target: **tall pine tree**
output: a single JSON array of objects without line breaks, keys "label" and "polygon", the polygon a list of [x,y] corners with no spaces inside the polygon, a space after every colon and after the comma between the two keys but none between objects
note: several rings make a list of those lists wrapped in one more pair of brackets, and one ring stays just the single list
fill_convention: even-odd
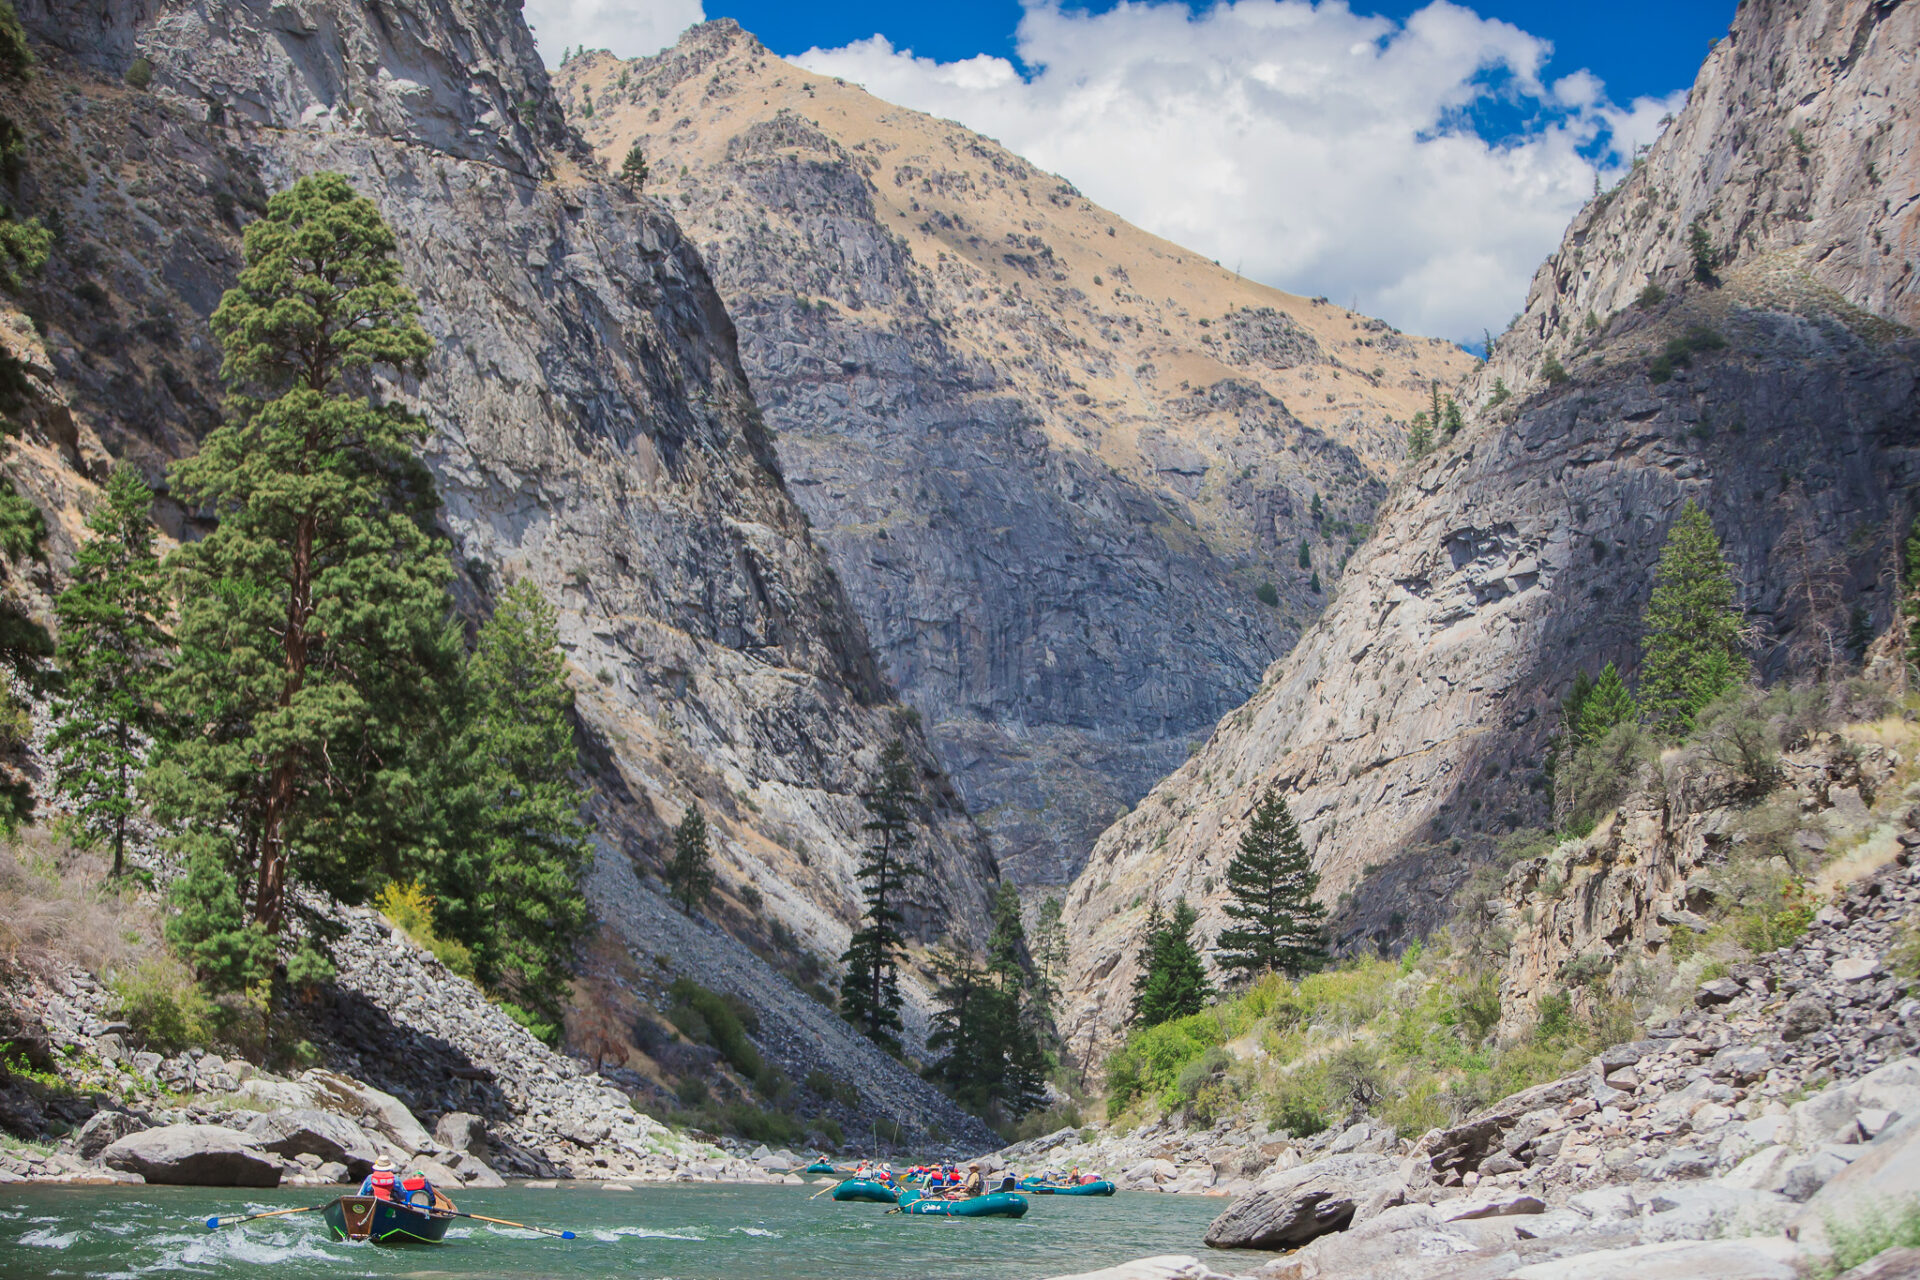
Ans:
[{"label": "tall pine tree", "polygon": [[674,851],[665,875],[670,895],[680,904],[683,914],[691,916],[696,906],[704,906],[711,894],[714,883],[707,823],[696,801],[689,800],[684,817],[674,830]]},{"label": "tall pine tree", "polygon": [[1643,658],[1640,675],[1640,703],[1656,732],[1672,740],[1685,735],[1700,709],[1746,677],[1748,668],[1742,641],[1742,619],[1732,572],[1709,517],[1690,498],[1669,533],[1655,575],[1655,584],[1644,615]]},{"label": "tall pine tree", "polygon": [[214,531],[170,557],[179,595],[177,665],[163,688],[167,711],[180,730],[149,774],[157,817],[177,823],[181,853],[218,857],[254,921],[271,934],[283,923],[290,877],[351,895],[418,837],[424,804],[417,759],[445,740],[439,717],[458,674],[459,635],[449,624],[447,555],[431,531],[437,503],[430,478],[413,451],[426,432],[422,419],[377,396],[374,371],[417,368],[430,347],[395,257],[395,240],[375,209],[338,174],[303,178],[277,195],[244,235],[245,266],[212,317],[237,420],[208,434],[198,454],[172,465],[173,492],[219,521]]},{"label": "tall pine tree", "polygon": [[1135,980],[1131,1020],[1135,1026],[1150,1027],[1166,1021],[1200,1012],[1215,996],[1192,934],[1198,915],[1184,897],[1177,900],[1172,913],[1162,916],[1156,903],[1150,912],[1147,936],[1143,943],[1143,968]]},{"label": "tall pine tree", "polygon": [[1324,963],[1324,906],[1313,898],[1320,881],[1290,810],[1278,790],[1270,785],[1261,799],[1226,874],[1230,897],[1222,909],[1236,924],[1220,933],[1221,964],[1248,979],[1272,971],[1295,977]]},{"label": "tall pine tree", "polygon": [[77,551],[70,584],[55,602],[61,637],[55,654],[62,687],[51,708],[55,725],[47,740],[58,790],[74,801],[78,817],[90,835],[108,842],[112,852],[112,877],[122,873],[129,820],[139,807],[135,788],[149,742],[158,729],[157,685],[165,670],[172,641],[163,627],[166,594],[150,520],[153,493],[136,470],[124,464],[113,471],[100,502],[86,523],[93,536]]},{"label": "tall pine tree", "polygon": [[864,907],[861,926],[854,931],[840,961],[847,967],[841,985],[843,1015],[889,1052],[899,1053],[900,1007],[898,964],[906,942],[902,932],[911,881],[924,872],[908,860],[915,841],[914,814],[920,798],[912,763],[901,740],[896,739],[882,751],[879,783],[863,798],[869,819],[862,825],[870,843],[855,873],[862,885]]},{"label": "tall pine tree", "polygon": [[1010,882],[1003,881],[994,899],[986,968],[982,970],[969,956],[946,957],[935,965],[942,979],[929,1049],[944,1051],[927,1073],[945,1084],[956,1099],[977,1114],[997,1118],[1020,1118],[1045,1100],[1046,1055],[1042,1043],[1043,1013],[1034,1000],[1018,894]]},{"label": "tall pine tree", "polygon": [[476,979],[505,995],[530,1027],[549,1040],[557,1035],[569,991],[568,976],[573,950],[588,925],[588,909],[578,881],[592,860],[592,843],[582,810],[588,795],[573,777],[580,767],[572,717],[573,699],[559,642],[556,612],[533,582],[523,579],[505,590],[478,635],[466,672],[467,720],[459,753],[468,778],[468,815],[436,878],[442,923],[473,952]]}]

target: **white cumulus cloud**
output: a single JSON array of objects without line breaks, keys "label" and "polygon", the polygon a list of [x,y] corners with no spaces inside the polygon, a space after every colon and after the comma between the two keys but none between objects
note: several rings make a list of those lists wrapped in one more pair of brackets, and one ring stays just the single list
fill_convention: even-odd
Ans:
[{"label": "white cumulus cloud", "polygon": [[[895,47],[881,34],[837,49],[813,49],[793,59],[812,70],[862,84],[880,98],[959,121],[1077,184],[1090,198],[1154,232],[1275,286],[1355,304],[1408,330],[1468,340],[1501,328],[1522,303],[1528,279],[1584,200],[1657,131],[1685,94],[1616,106],[1598,79],[1584,70],[1542,82],[1551,45],[1513,25],[1437,0],[1402,22],[1355,13],[1339,0],[1227,0],[1197,12],[1177,0],[1127,0],[1105,13],[1064,10],[1050,0],[1028,0],[1015,46],[1026,69],[987,54],[944,64]],[[1506,122],[1496,143],[1479,136],[1474,120]]]},{"label": "white cumulus cloud", "polygon": [[557,65],[565,48],[607,49],[623,58],[649,56],[673,44],[686,27],[706,20],[701,0],[526,0],[524,11],[542,57],[549,67]]}]

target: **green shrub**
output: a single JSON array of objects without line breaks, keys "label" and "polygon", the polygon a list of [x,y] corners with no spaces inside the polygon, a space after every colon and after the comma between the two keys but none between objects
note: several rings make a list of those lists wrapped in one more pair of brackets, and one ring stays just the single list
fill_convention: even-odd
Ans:
[{"label": "green shrub", "polygon": [[1556,356],[1548,355],[1540,367],[1540,376],[1550,386],[1557,386],[1567,383],[1571,376]]},{"label": "green shrub", "polygon": [[1270,582],[1262,582],[1255,592],[1256,598],[1262,603],[1270,607],[1277,607],[1279,603],[1279,597],[1276,586]]},{"label": "green shrub", "polygon": [[1541,997],[1536,1007],[1536,1015],[1533,1031],[1533,1038],[1536,1044],[1547,1045],[1565,1040],[1575,1026],[1570,997],[1564,992],[1551,992]]},{"label": "green shrub", "polygon": [[1653,307],[1666,299],[1666,291],[1658,284],[1650,281],[1640,292],[1636,298],[1636,304],[1643,308]]},{"label": "green shrub", "polygon": [[1830,1217],[1826,1223],[1827,1237],[1832,1250],[1826,1274],[1831,1275],[1850,1270],[1888,1250],[1901,1247],[1920,1247],[1920,1199],[1910,1199],[1895,1203],[1880,1202],[1867,1205],[1857,1217],[1845,1223]]},{"label": "green shrub", "polygon": [[666,1016],[688,1039],[714,1047],[738,1073],[749,1079],[758,1079],[766,1068],[763,1059],[748,1037],[751,1030],[758,1030],[757,1014],[736,997],[727,997],[703,987],[682,976],[670,984],[669,993],[672,1001]]},{"label": "green shrub", "polygon": [[1270,1126],[1288,1131],[1294,1138],[1307,1138],[1328,1128],[1330,1109],[1325,1071],[1308,1067],[1299,1069],[1282,1078],[1271,1093],[1266,1111],[1266,1118]]},{"label": "green shrub", "polygon": [[138,90],[145,90],[150,85],[153,74],[153,68],[150,60],[143,56],[135,58],[129,66],[124,78],[126,83],[131,87]]},{"label": "green shrub", "polygon": [[130,1025],[137,1042],[154,1051],[169,1054],[211,1043],[215,1010],[207,995],[193,980],[185,966],[170,958],[147,959],[129,974],[115,975],[110,984],[123,1019]]}]

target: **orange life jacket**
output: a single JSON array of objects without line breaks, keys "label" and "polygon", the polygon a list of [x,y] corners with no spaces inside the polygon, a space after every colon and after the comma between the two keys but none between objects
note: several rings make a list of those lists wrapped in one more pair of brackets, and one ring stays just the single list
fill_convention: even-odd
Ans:
[{"label": "orange life jacket", "polygon": [[406,1203],[430,1205],[433,1198],[428,1189],[428,1182],[423,1174],[416,1172],[409,1175],[402,1181],[401,1186],[406,1194],[403,1198]]},{"label": "orange life jacket", "polygon": [[375,1170],[371,1175],[371,1191],[375,1199],[393,1201],[396,1182],[395,1175],[390,1171]]}]

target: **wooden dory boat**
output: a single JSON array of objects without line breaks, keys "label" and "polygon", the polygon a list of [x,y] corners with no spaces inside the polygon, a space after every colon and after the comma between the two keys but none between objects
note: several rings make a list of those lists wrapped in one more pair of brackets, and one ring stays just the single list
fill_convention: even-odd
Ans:
[{"label": "wooden dory boat", "polygon": [[442,1242],[453,1219],[452,1202],[438,1195],[432,1208],[420,1207],[364,1196],[342,1196],[323,1207],[323,1218],[338,1239],[386,1244]]},{"label": "wooden dory boat", "polygon": [[1010,1192],[995,1192],[958,1200],[949,1200],[910,1190],[900,1193],[899,1202],[901,1212],[911,1215],[930,1215],[964,1217],[1021,1217],[1028,1211],[1029,1203],[1023,1195]]}]

